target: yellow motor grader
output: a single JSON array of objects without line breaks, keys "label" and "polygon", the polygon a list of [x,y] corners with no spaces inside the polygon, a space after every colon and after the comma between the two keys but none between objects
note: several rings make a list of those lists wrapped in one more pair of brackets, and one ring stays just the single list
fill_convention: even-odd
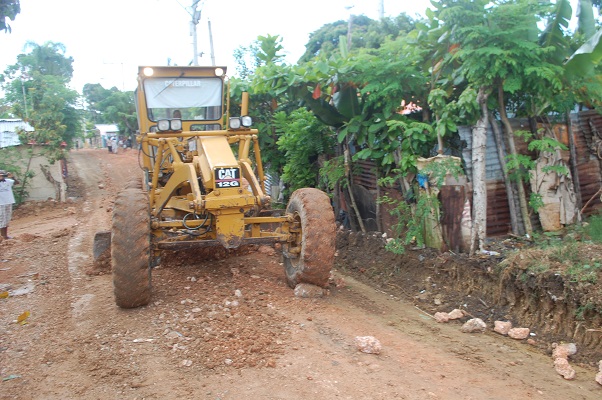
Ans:
[{"label": "yellow motor grader", "polygon": [[146,305],[151,299],[151,270],[164,250],[174,251],[216,246],[232,249],[248,244],[281,244],[286,279],[291,288],[300,283],[309,283],[323,287],[327,286],[335,250],[335,225],[333,212],[328,196],[320,190],[309,188],[297,190],[291,196],[286,209],[277,213],[270,209],[270,196],[266,195],[265,181],[257,130],[252,128],[252,119],[249,115],[247,94],[243,92],[240,115],[230,115],[230,99],[225,67],[139,67],[136,100],[139,129],[137,137],[142,170],[141,178],[133,180],[117,195],[114,206],[110,240],[112,272],[116,304],[124,309]]}]

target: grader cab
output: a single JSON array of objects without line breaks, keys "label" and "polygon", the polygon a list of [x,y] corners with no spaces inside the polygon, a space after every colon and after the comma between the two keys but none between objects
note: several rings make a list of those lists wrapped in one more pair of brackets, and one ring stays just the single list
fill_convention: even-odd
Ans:
[{"label": "grader cab", "polygon": [[320,190],[309,188],[297,190],[292,194],[286,210],[272,211],[266,190],[257,129],[253,129],[248,107],[248,96],[243,93],[240,115],[230,115],[230,101],[225,67],[139,67],[136,97],[139,131],[137,138],[142,171],[139,177],[133,180],[118,194],[114,205],[110,245],[114,292],[117,305],[125,309],[146,305],[151,299],[151,271],[164,250],[174,251],[214,246],[234,249],[247,244],[281,244],[286,279],[291,288],[302,282],[326,287],[334,258],[335,222],[328,196]]}]

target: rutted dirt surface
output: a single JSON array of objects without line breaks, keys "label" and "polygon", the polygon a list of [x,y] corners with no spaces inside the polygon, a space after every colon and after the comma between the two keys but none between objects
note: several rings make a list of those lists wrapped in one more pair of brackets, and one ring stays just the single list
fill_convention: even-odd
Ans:
[{"label": "rutted dirt surface", "polygon": [[[455,260],[426,252],[412,253],[429,275],[416,282],[407,266],[381,252],[377,240],[371,249],[364,240],[350,245],[349,235],[340,236],[335,274],[327,297],[313,299],[297,298],[287,286],[279,254],[269,247],[250,247],[231,255],[219,250],[211,254],[168,254],[153,272],[153,298],[149,306],[126,311],[115,307],[110,273],[93,265],[92,246],[94,232],[109,229],[114,194],[138,169],[135,151],[114,155],[102,150],[81,150],[70,154],[70,202],[32,204],[18,209],[8,231],[16,239],[0,242],[0,292],[8,290],[11,295],[0,300],[0,398],[5,399],[362,399],[601,399],[602,387],[593,381],[596,371],[585,360],[573,362],[578,377],[570,382],[555,373],[546,338],[537,336],[533,345],[488,332],[481,334],[461,334],[459,321],[439,325],[430,317],[436,308],[457,309],[459,299],[464,299],[469,313],[493,309],[486,291],[481,297],[478,286],[467,292],[452,287],[464,270]],[[375,336],[384,348],[379,355],[360,353],[353,344],[356,336]],[[442,278],[434,273],[444,269],[456,273]],[[483,310],[472,309],[471,299],[483,305]],[[371,257],[367,260],[352,253],[358,250]],[[409,279],[391,280],[382,276],[404,276]],[[483,284],[475,278],[466,284]]]}]

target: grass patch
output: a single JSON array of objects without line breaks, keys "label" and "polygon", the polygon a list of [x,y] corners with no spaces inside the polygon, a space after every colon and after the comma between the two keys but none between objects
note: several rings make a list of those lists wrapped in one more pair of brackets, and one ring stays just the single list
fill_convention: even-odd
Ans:
[{"label": "grass patch", "polygon": [[566,272],[572,282],[580,282],[596,284],[598,281],[598,275],[602,268],[602,264],[599,262],[592,262],[585,264],[577,264],[572,266],[568,268]]},{"label": "grass patch", "polygon": [[584,320],[585,314],[595,309],[594,305],[592,303],[588,303],[584,305],[582,305],[576,310],[575,314],[575,318],[578,320]]},{"label": "grass patch", "polygon": [[592,216],[588,218],[587,224],[585,227],[585,233],[592,242],[597,243],[602,243],[602,215],[598,214]]}]

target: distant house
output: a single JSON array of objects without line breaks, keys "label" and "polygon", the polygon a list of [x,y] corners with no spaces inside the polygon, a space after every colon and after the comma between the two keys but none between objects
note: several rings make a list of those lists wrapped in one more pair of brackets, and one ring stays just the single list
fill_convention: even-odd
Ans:
[{"label": "distant house", "polygon": [[42,150],[44,146],[35,144],[21,145],[18,135],[18,130],[23,129],[28,132],[33,132],[34,128],[27,123],[20,119],[0,119],[0,148],[4,148],[11,147],[10,151],[17,152],[9,159],[0,159],[0,164],[5,168],[12,167],[10,168],[20,175],[22,186],[24,181],[22,177],[25,172],[32,172],[33,176],[28,179],[26,189],[19,186],[15,189],[21,191],[26,190],[28,194],[25,200],[46,200],[50,198],[59,201],[64,201],[66,193],[66,160],[61,160],[53,164],[50,163]]},{"label": "distant house", "polygon": [[20,145],[20,141],[17,133],[19,129],[23,129],[29,132],[35,131],[28,123],[20,119],[0,119],[0,148]]},{"label": "distant house", "polygon": [[115,124],[96,124],[95,126],[97,135],[95,135],[96,143],[92,143],[93,146],[102,147],[107,147],[107,140],[113,137],[119,137],[119,127]]}]

